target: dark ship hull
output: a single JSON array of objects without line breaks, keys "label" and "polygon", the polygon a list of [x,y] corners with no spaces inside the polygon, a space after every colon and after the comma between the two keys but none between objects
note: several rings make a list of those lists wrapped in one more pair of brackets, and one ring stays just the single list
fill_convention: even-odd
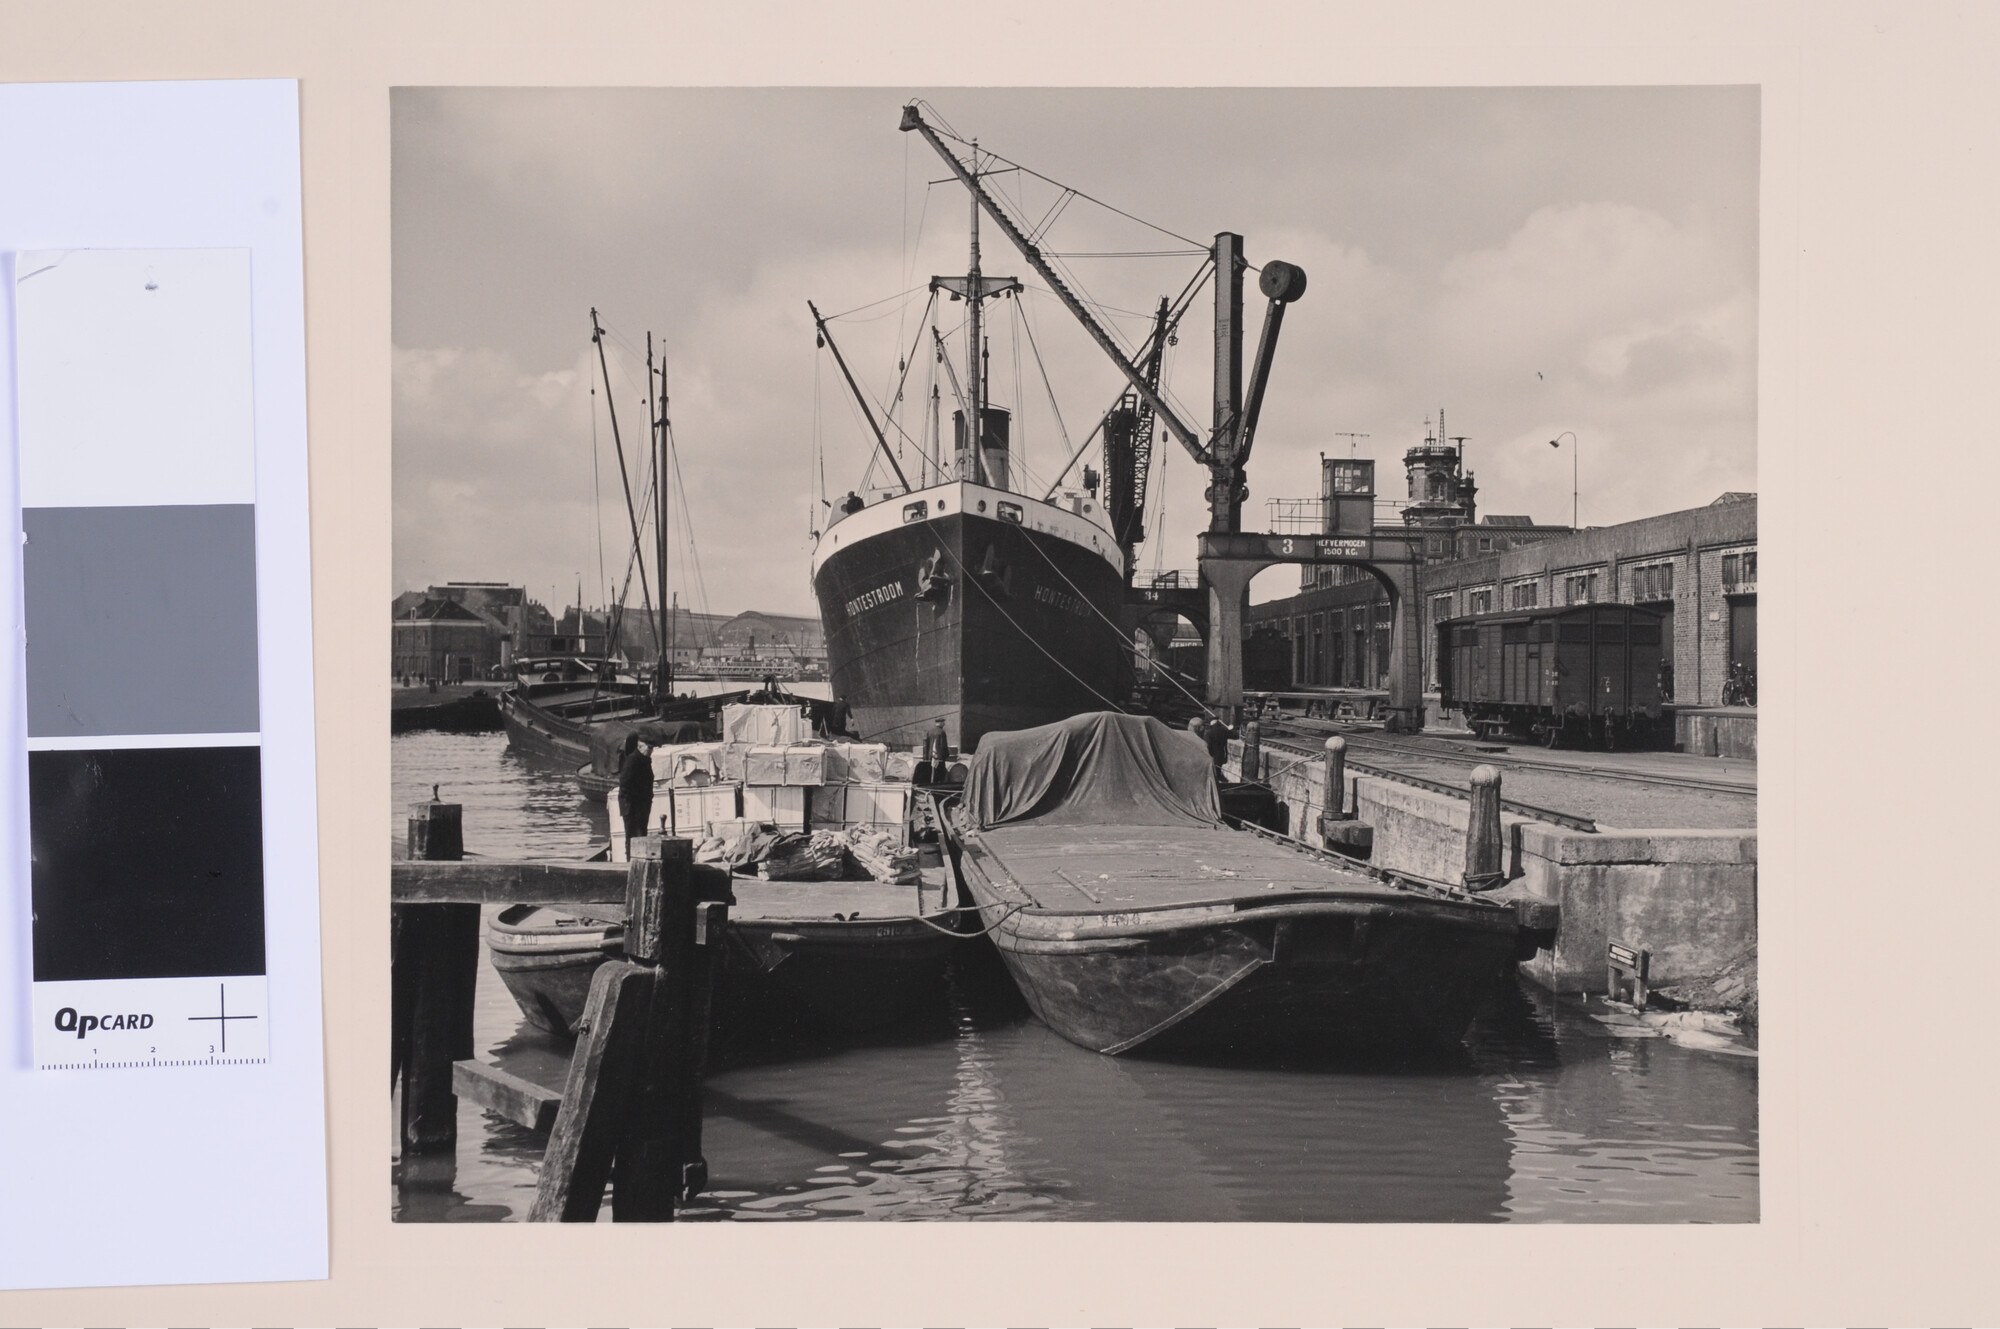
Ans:
[{"label": "dark ship hull", "polygon": [[1080,512],[970,483],[952,483],[882,501],[834,526],[822,544],[814,581],[825,631],[832,694],[850,704],[854,732],[871,741],[915,745],[941,718],[954,745],[969,752],[986,732],[1033,727],[1082,712],[1120,707],[1130,688],[1129,646],[1119,626],[1124,584],[1112,535]]}]

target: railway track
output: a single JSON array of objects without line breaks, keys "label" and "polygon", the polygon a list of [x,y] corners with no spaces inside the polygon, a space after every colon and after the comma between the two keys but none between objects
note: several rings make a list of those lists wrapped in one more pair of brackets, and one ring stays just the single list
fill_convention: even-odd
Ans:
[{"label": "railway track", "polygon": [[1348,740],[1350,765],[1356,760],[1356,752],[1372,752],[1473,767],[1483,764],[1556,774],[1696,790],[1755,798],[1757,791],[1754,781],[1707,780],[1698,776],[1648,772],[1544,760],[1520,756],[1512,752],[1475,755],[1444,747],[1415,747],[1407,743],[1375,738],[1365,731],[1357,733],[1336,724],[1289,718],[1274,723],[1274,727],[1303,732],[1298,735],[1318,737],[1338,734]]}]

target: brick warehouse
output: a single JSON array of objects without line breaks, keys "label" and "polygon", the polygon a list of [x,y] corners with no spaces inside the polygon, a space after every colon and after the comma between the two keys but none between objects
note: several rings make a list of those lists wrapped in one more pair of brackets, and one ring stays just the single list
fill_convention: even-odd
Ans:
[{"label": "brick warehouse", "polygon": [[[1756,655],[1756,495],[1728,492],[1707,506],[1604,527],[1540,526],[1525,517],[1476,517],[1472,475],[1460,472],[1460,451],[1440,430],[1404,455],[1411,496],[1401,515],[1407,524],[1429,528],[1420,580],[1427,624],[1474,613],[1599,601],[1632,603],[1665,611],[1673,647],[1671,687],[1679,711],[1754,702]],[[1376,579],[1357,567],[1307,567],[1299,594],[1249,608],[1246,684],[1259,689],[1387,686],[1392,615],[1386,593]],[[1358,482],[1372,487],[1373,462],[1324,461],[1324,492],[1351,492]],[[1427,632],[1422,644],[1426,685],[1436,686],[1434,643]]]}]

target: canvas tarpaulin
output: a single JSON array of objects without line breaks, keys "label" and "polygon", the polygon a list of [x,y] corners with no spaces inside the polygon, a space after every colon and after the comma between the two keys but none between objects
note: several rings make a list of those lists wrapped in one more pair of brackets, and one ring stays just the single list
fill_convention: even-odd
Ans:
[{"label": "canvas tarpaulin", "polygon": [[1213,765],[1202,742],[1151,717],[1098,712],[1031,729],[985,734],[971,764],[964,797],[966,807],[981,828],[1028,820],[1057,824],[1216,826],[1221,819]]}]

